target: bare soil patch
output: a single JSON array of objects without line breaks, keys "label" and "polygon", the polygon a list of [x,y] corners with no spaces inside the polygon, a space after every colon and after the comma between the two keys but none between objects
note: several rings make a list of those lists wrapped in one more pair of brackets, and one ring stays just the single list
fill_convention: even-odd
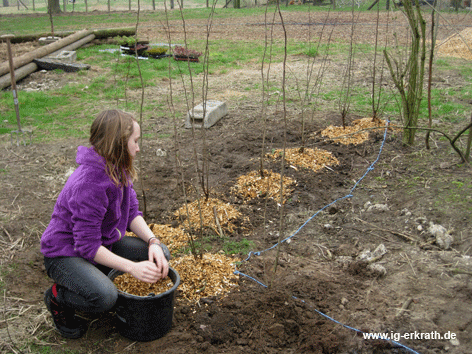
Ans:
[{"label": "bare soil patch", "polygon": [[[357,331],[344,327],[341,323],[365,332],[456,334],[457,341],[433,338],[400,338],[398,342],[423,354],[444,353],[463,354],[472,352],[472,286],[470,274],[472,267],[472,235],[470,214],[472,210],[470,167],[456,165],[457,158],[444,141],[435,140],[432,150],[425,150],[419,137],[417,147],[402,147],[398,134],[389,131],[383,145],[383,132],[372,132],[367,140],[357,145],[343,145],[321,136],[321,131],[331,125],[341,126],[339,113],[325,110],[306,122],[307,148],[328,150],[340,163],[317,171],[285,164],[284,175],[296,181],[284,205],[284,230],[280,236],[280,206],[276,198],[259,197],[248,200],[234,191],[238,178],[259,168],[264,128],[256,99],[247,96],[237,82],[242,77],[256,81],[261,77],[257,69],[248,68],[241,77],[240,71],[210,78],[221,96],[232,103],[229,115],[205,132],[208,153],[208,181],[211,196],[234,206],[244,218],[238,218],[225,233],[233,241],[252,240],[256,253],[237,267],[241,274],[235,288],[225,296],[207,296],[196,304],[177,291],[173,327],[165,337],[152,342],[134,343],[118,334],[112,312],[90,320],[88,334],[80,340],[64,340],[52,330],[51,319],[43,303],[43,292],[52,283],[46,276],[38,243],[70,168],[74,168],[77,145],[88,143],[81,139],[34,144],[30,146],[14,146],[6,139],[0,144],[0,178],[2,185],[0,212],[1,281],[6,285],[3,300],[4,319],[0,322],[0,350],[9,352],[29,340],[37,344],[52,346],[54,352],[105,353],[401,353],[407,350],[385,341],[365,340]],[[141,178],[146,196],[147,222],[182,227],[174,213],[186,203],[195,201],[199,181],[195,172],[194,145],[201,152],[202,140],[194,141],[190,130],[179,129],[179,150],[183,172],[176,167],[171,118],[148,117],[141,129],[154,137],[143,140],[140,156],[142,164]],[[287,132],[283,127],[280,110],[273,110],[267,123],[266,151],[281,149],[285,132],[288,148],[300,148],[301,124],[297,109],[289,109]],[[450,250],[441,249],[429,231],[431,224],[443,225],[455,239]],[[210,227],[206,234],[215,253],[221,249],[221,240]],[[264,169],[280,173],[280,159],[264,158]],[[282,244],[277,270],[274,275],[275,249],[269,250],[279,239],[288,239]],[[264,33],[255,31],[233,31],[239,36],[253,40]],[[382,243],[387,252],[376,259],[368,256]],[[451,75],[447,84],[459,87],[465,78]],[[53,82],[66,82],[72,76],[55,72]],[[136,189],[143,203],[140,183],[136,183]],[[361,117],[351,114],[348,124]],[[367,41],[369,29],[362,34]],[[253,25],[262,19],[253,18]],[[368,168],[379,158],[373,169]]]}]

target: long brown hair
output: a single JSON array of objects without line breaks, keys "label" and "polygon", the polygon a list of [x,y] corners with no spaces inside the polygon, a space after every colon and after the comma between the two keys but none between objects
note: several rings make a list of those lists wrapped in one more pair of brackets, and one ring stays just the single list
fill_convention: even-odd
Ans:
[{"label": "long brown hair", "polygon": [[106,164],[106,171],[112,181],[118,186],[128,186],[130,182],[137,178],[137,173],[133,165],[133,159],[128,150],[128,141],[133,132],[133,123],[137,122],[131,114],[118,110],[105,110],[100,113],[91,125],[91,133],[89,141],[99,155],[105,158]]}]

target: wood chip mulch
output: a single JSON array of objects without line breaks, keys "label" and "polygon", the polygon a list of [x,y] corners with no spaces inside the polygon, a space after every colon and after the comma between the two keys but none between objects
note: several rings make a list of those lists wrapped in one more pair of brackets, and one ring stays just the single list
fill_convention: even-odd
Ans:
[{"label": "wood chip mulch", "polygon": [[379,120],[375,121],[369,117],[367,118],[362,118],[354,121],[352,126],[341,127],[333,126],[329,126],[321,132],[321,135],[330,139],[334,142],[340,143],[346,145],[352,144],[357,145],[362,143],[368,140],[369,136],[369,132],[374,131],[380,131],[385,128],[386,124],[385,120]]},{"label": "wood chip mulch", "polygon": [[[175,258],[170,260],[169,265],[180,275],[180,284],[178,288],[180,296],[179,299],[185,301],[195,304],[199,303],[202,298],[219,297],[226,295],[230,291],[237,288],[239,276],[234,274],[235,267],[235,263],[241,261],[234,257],[229,257],[222,254],[215,254],[205,253],[201,258],[197,258],[192,255]],[[137,296],[147,296],[151,294],[157,295],[171,289],[175,283],[168,277],[153,284],[143,282],[126,273],[116,277],[113,282],[120,291]]]},{"label": "wood chip mulch", "polygon": [[[190,236],[181,226],[173,227],[167,224],[149,224],[148,226],[154,234],[161,242],[167,246],[171,254],[184,248],[188,245],[188,241]],[[138,237],[134,233],[130,232],[126,232],[126,236]]]},{"label": "wood chip mulch", "polygon": [[187,247],[190,236],[181,226],[175,227],[175,228],[170,225],[151,224],[149,226],[152,231],[156,237],[160,239],[162,243],[166,245],[170,249],[171,254],[184,248]]},{"label": "wood chip mulch", "polygon": [[[263,171],[264,177],[261,177],[260,171],[259,170],[253,171],[245,175],[239,177],[236,184],[233,188],[233,192],[240,194],[243,198],[245,202],[259,197],[268,197],[278,201],[280,200],[281,175],[278,173],[266,170]],[[293,191],[292,187],[296,182],[295,180],[289,177],[283,177],[283,201],[284,203]]]},{"label": "wood chip mulch", "polygon": [[[233,274],[235,268],[234,264],[240,260],[234,257],[230,257],[223,254],[214,254],[206,253],[200,258],[189,255],[174,258],[169,261],[169,265],[176,270],[181,279],[180,285],[178,288],[181,298],[192,303],[196,304],[203,298],[223,295],[237,287],[238,276]],[[173,283],[169,277],[154,284],[151,284],[140,281],[129,274],[125,273],[115,278],[114,282],[118,289],[126,293],[138,296],[147,296],[151,293],[155,294],[159,294],[172,288]],[[166,244],[172,253],[186,247],[188,243],[188,239],[189,235],[180,227],[172,227],[168,225],[150,224],[149,227],[162,243]],[[137,236],[132,233],[127,233],[128,236]]]},{"label": "wood chip mulch", "polygon": [[239,276],[234,274],[235,267],[235,263],[241,261],[237,258],[233,257],[229,257],[223,254],[216,254],[204,253],[201,259],[192,255],[177,258],[170,261],[170,265],[175,269],[180,276],[181,280],[181,284],[179,287],[179,293],[183,299],[195,304],[199,302],[201,298],[220,297],[225,295],[232,290],[238,287]]},{"label": "wood chip mulch", "polygon": [[143,282],[135,278],[129,273],[125,273],[116,277],[113,282],[118,289],[123,292],[129,294],[137,296],[147,296],[151,294],[157,295],[169,290],[173,287],[173,283],[169,276],[155,283],[149,283]]},{"label": "wood chip mulch", "polygon": [[[210,228],[220,235],[220,231],[217,222],[218,222],[221,228],[231,233],[233,232],[235,228],[234,221],[241,217],[241,213],[234,207],[227,203],[215,198],[209,198],[206,200],[202,198],[179,208],[174,214],[177,218],[183,218],[183,224],[187,227],[189,219],[192,228],[199,229],[202,220],[203,228]],[[200,208],[201,210],[201,220],[200,218]],[[216,211],[217,218],[214,216]],[[188,214],[187,211],[187,206],[188,208]]]},{"label": "wood chip mulch", "polygon": [[[300,148],[290,148],[285,150],[285,158],[288,163],[294,167],[296,166],[313,170],[315,172],[316,172],[328,166],[337,165],[339,164],[339,161],[328,151],[316,148],[312,149],[308,148],[303,149],[303,152],[300,152]],[[269,157],[274,159],[281,158],[283,150],[278,149],[274,152],[268,155]]]},{"label": "wood chip mulch", "polygon": [[[170,260],[169,265],[176,270],[182,280],[178,288],[181,299],[196,304],[203,298],[223,295],[237,287],[238,276],[233,274],[235,268],[234,263],[239,261],[239,259],[221,254],[205,254],[196,258],[192,255],[181,256]],[[186,218],[190,218],[191,223],[198,227],[200,223],[200,207],[204,226],[219,232],[215,220],[215,210],[221,227],[230,232],[234,229],[233,221],[241,217],[241,213],[229,204],[214,198],[208,198],[188,204],[188,216],[186,206],[181,207],[174,216],[185,216],[184,224],[187,224]],[[147,296],[151,293],[159,294],[170,289],[173,285],[169,277],[154,284],[149,284],[138,280],[126,273],[115,278],[114,282],[118,289],[129,294],[140,296]],[[169,249],[173,253],[181,251],[188,245],[189,235],[182,226],[176,227],[169,225],[149,224],[150,229]],[[126,232],[127,236],[137,236],[130,232]]]},{"label": "wood chip mulch", "polygon": [[449,37],[444,41],[436,45],[436,48],[438,55],[467,59],[468,60],[472,60],[472,28],[469,27],[463,30],[459,33],[454,34]]}]

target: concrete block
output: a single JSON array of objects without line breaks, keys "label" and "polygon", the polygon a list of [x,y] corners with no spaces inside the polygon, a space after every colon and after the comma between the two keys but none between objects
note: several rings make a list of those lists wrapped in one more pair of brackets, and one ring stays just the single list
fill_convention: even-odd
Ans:
[{"label": "concrete block", "polygon": [[71,63],[75,62],[77,58],[77,54],[76,51],[61,51],[60,53],[54,56],[47,56],[46,59],[52,60],[57,62],[66,63]]},{"label": "concrete block", "polygon": [[225,102],[210,100],[206,101],[205,113],[204,117],[204,110],[203,103],[196,106],[187,113],[185,125],[186,128],[192,128],[192,124],[194,128],[208,128],[212,126],[217,122],[223,117],[228,114],[228,110],[227,106]]}]

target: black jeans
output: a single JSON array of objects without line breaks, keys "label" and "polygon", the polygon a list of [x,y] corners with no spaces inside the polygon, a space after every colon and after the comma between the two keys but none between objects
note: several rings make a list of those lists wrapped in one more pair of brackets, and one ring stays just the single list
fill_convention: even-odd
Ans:
[{"label": "black jeans", "polygon": [[[62,286],[58,301],[66,306],[83,312],[94,313],[99,313],[112,309],[116,302],[118,295],[117,288],[107,276],[111,269],[107,267],[93,264],[83,258],[77,257],[65,257],[49,258],[45,257],[44,260],[46,270],[49,277],[53,279],[56,283]],[[120,256],[133,261],[141,261],[148,260],[148,246],[143,240],[133,237],[124,236],[121,240],[112,245],[112,252]],[[170,253],[164,245],[163,247],[165,255],[169,259]]]}]

